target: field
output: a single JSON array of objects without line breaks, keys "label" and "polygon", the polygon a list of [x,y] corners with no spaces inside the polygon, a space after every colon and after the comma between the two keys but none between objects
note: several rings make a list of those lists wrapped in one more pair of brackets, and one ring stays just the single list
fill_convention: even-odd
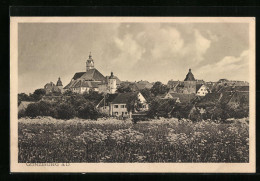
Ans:
[{"label": "field", "polygon": [[134,125],[131,121],[113,120],[114,119],[94,121],[75,119],[65,121],[61,120],[57,120],[49,117],[43,117],[34,119],[25,118],[19,119],[18,142],[19,150],[19,154],[18,162],[23,163],[27,162],[34,163],[42,163],[46,162],[50,163],[59,162],[67,163],[92,162],[249,162],[249,143],[248,122],[237,120],[231,123],[222,124],[209,121],[205,121],[194,123],[188,120],[164,119],[140,122]]}]

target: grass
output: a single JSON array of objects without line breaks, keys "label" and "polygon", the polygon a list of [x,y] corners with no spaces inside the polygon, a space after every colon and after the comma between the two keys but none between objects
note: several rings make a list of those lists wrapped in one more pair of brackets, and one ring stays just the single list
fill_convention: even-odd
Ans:
[{"label": "grass", "polygon": [[19,148],[18,160],[21,164],[26,162],[35,163],[52,163],[56,162],[69,163],[92,162],[234,162],[249,162],[249,141],[248,124],[239,122],[223,124],[219,124],[209,121],[203,121],[198,123],[194,123],[188,120],[183,120],[179,121],[175,119],[156,120],[136,123],[138,124],[133,124],[129,121],[108,120],[98,121],[92,121],[76,119],[66,121],[58,120],[47,118],[28,119],[24,118],[19,120],[18,144]]}]

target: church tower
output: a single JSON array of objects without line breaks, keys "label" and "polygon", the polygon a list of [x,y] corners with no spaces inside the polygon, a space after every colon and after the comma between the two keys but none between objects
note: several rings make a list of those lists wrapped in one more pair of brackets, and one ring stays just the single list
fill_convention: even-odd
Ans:
[{"label": "church tower", "polygon": [[116,80],[115,75],[114,77],[113,72],[111,72],[111,75],[108,80],[108,93],[110,94],[114,94],[115,93],[117,89]]},{"label": "church tower", "polygon": [[59,76],[57,83],[56,82],[56,86],[62,91],[63,89],[63,85],[61,80]]},{"label": "church tower", "polygon": [[93,61],[91,53],[90,51],[89,58],[86,62],[86,71],[91,70],[89,69],[94,69],[94,59]]}]

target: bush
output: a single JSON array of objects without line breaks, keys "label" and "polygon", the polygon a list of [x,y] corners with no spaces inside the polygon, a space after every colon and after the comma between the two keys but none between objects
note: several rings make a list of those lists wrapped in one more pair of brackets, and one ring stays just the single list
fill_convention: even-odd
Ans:
[{"label": "bush", "polygon": [[38,104],[36,103],[32,103],[31,105],[30,103],[25,111],[25,116],[27,116],[31,118],[34,118],[41,115],[40,114],[38,107]]},{"label": "bush", "polygon": [[58,105],[56,109],[56,115],[54,115],[56,118],[61,119],[69,119],[75,117],[75,109],[70,104],[66,103],[62,103]]},{"label": "bush", "polygon": [[88,102],[89,103],[86,103],[81,106],[79,106],[78,111],[78,116],[79,118],[88,119],[97,119],[99,117],[99,113],[95,108],[93,104]]}]

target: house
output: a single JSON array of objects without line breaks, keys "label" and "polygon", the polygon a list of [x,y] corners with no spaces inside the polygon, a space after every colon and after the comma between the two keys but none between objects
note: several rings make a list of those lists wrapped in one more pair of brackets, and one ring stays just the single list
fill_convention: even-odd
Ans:
[{"label": "house", "polygon": [[[109,94],[102,99],[97,106],[98,109],[102,112],[106,114],[111,116],[122,117],[131,117],[132,113],[143,112],[148,111],[148,105],[146,100],[140,92],[126,92],[128,93]],[[132,107],[130,111],[127,108],[128,104],[131,104]]]},{"label": "house", "polygon": [[204,96],[210,92],[207,86],[203,84],[197,84],[196,87],[196,95],[199,96]]}]

